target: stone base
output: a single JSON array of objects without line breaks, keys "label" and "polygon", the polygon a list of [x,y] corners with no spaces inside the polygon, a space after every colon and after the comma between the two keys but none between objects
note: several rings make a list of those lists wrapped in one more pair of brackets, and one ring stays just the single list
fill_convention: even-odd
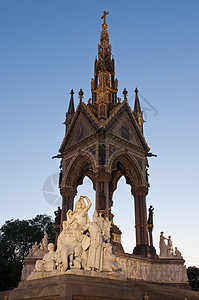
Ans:
[{"label": "stone base", "polygon": [[24,299],[45,300],[45,299],[52,300],[81,300],[79,299],[90,300],[94,299],[97,300],[117,300],[121,299],[128,300],[138,300],[142,299],[142,295],[143,293],[136,288],[132,286],[132,282],[128,281],[104,278],[101,278],[89,276],[68,274],[63,275],[50,277],[21,282],[18,287],[11,292],[9,296],[9,300],[20,300]]},{"label": "stone base", "polygon": [[153,258],[158,257],[156,253],[156,251],[154,247],[155,246],[142,245],[138,245],[134,248],[133,253],[133,254],[142,256],[147,257]]},{"label": "stone base", "polygon": [[115,254],[121,273],[125,275],[128,279],[137,280],[143,280],[147,282],[165,284],[172,284],[184,286],[187,285],[188,281],[186,269],[183,259],[172,257],[174,258],[152,258],[130,254],[126,254],[119,253],[121,254]]},{"label": "stone base", "polygon": [[65,272],[61,272],[57,270],[56,270],[49,272],[32,272],[29,276],[27,281],[32,280],[50,277],[63,275],[70,274],[74,275],[87,276],[100,278],[107,279],[126,280],[126,276],[120,272],[103,272],[84,270],[75,269],[71,269]]},{"label": "stone base", "polygon": [[114,253],[124,253],[124,250],[121,243],[121,235],[122,233],[118,227],[114,224],[112,224],[111,227],[111,241],[113,252]]}]

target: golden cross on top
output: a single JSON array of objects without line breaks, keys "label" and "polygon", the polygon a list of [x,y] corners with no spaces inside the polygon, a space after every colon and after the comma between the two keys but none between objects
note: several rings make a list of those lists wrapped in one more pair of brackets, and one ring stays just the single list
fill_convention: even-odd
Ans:
[{"label": "golden cross on top", "polygon": [[104,12],[104,13],[102,17],[100,18],[103,19],[104,19],[104,24],[106,24],[106,16],[110,13],[105,11]]}]

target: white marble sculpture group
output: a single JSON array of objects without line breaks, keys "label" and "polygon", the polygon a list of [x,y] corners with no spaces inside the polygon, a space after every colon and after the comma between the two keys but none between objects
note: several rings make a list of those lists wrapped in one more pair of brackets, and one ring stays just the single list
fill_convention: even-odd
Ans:
[{"label": "white marble sculpture group", "polygon": [[28,257],[41,257],[39,256],[43,257],[44,254],[48,252],[48,235],[46,231],[44,231],[44,236],[39,245],[38,245],[36,241],[32,247],[29,252]]},{"label": "white marble sculpture group", "polygon": [[[82,275],[94,276],[108,278],[115,278],[124,280],[126,278],[155,282],[182,283],[187,282],[186,266],[184,266],[184,262],[181,254],[176,246],[174,251],[171,237],[165,238],[163,232],[161,232],[160,239],[160,259],[164,260],[160,264],[158,260],[156,262],[152,262],[143,258],[139,257],[120,255],[115,256],[112,252],[112,248],[110,240],[110,221],[104,218],[95,211],[93,215],[93,220],[91,223],[88,216],[88,211],[91,206],[90,200],[85,196],[81,196],[76,203],[73,211],[69,210],[67,213],[67,221],[63,221],[63,229],[59,235],[57,242],[57,249],[55,251],[53,242],[48,244],[48,236],[45,231],[44,237],[38,246],[35,242],[26,259],[22,273],[22,280],[30,280],[39,278],[59,275],[67,273]],[[32,260],[37,262],[34,265]]]},{"label": "white marble sculpture group", "polygon": [[[48,251],[44,256],[42,260],[38,260],[36,261],[34,273],[44,272],[53,273],[57,272],[64,273],[70,269],[104,272],[117,272],[119,269],[116,258],[112,252],[112,247],[110,241],[110,222],[107,218],[106,221],[96,210],[93,214],[93,220],[91,223],[88,216],[88,211],[91,206],[91,201],[85,196],[81,196],[77,202],[76,202],[74,211],[69,210],[67,213],[67,221],[63,221],[63,229],[59,235],[57,243],[57,249],[55,252],[53,243],[48,244]],[[34,276],[31,273],[29,280]],[[84,198],[87,202],[87,206],[85,203]]]},{"label": "white marble sculpture group", "polygon": [[[177,258],[181,259],[183,258],[181,252],[177,249],[179,248],[175,247],[175,252],[173,248],[173,243],[171,239],[171,236],[168,236],[168,238],[165,238],[163,234],[165,233],[163,232],[161,232],[160,235],[160,239],[159,243],[160,253],[159,257],[170,258]],[[167,240],[167,244],[166,245],[165,240]]]}]

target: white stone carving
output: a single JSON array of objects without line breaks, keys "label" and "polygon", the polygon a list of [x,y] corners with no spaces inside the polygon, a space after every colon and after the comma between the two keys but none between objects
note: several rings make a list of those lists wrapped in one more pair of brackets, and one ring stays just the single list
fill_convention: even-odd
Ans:
[{"label": "white stone carving", "polygon": [[30,250],[28,255],[30,256],[34,256],[37,251],[39,248],[38,244],[37,246],[37,241],[36,241]]},{"label": "white stone carving", "polygon": [[[173,243],[171,239],[171,236],[168,236],[168,238],[165,238],[163,234],[165,233],[163,232],[161,232],[160,235],[160,239],[159,244],[160,252],[159,257],[162,258],[174,258],[183,259],[181,252],[179,251],[177,247],[175,247],[175,253],[173,247]],[[167,240],[167,244],[166,246],[165,240]]]},{"label": "white stone carving", "polygon": [[179,248],[175,247],[175,254],[176,258],[181,258],[182,259],[183,258],[181,252],[177,249]]},{"label": "white stone carving", "polygon": [[28,276],[34,271],[34,265],[37,260],[41,260],[48,251],[48,236],[47,232],[44,232],[44,236],[42,240],[38,246],[37,242],[36,241],[30,250],[29,253],[26,257],[24,261],[24,263],[22,271],[21,280],[27,280]]},{"label": "white stone carving", "polygon": [[168,257],[172,257],[173,255],[173,243],[171,239],[171,236],[168,237],[167,251],[167,255]]},{"label": "white stone carving", "polygon": [[58,238],[56,252],[53,244],[49,244],[47,254],[43,250],[46,246],[46,234],[39,246],[35,242],[29,254],[33,256],[39,251],[46,254],[36,262],[35,269],[28,278],[28,280],[45,277],[63,274],[67,273],[72,274],[110,278],[116,278],[124,280],[126,277],[130,279],[143,280],[150,282],[169,283],[183,283],[187,282],[186,268],[183,264],[182,256],[179,250],[175,247],[175,254],[173,254],[173,244],[170,237],[165,238],[162,231],[160,237],[160,258],[155,260],[146,258],[137,257],[133,255],[123,254],[119,254],[113,255],[112,250],[110,232],[111,223],[108,219],[104,219],[100,213],[99,216],[96,210],[93,214],[93,220],[91,223],[88,216],[88,211],[91,206],[90,200],[86,196],[81,196],[75,205],[74,211],[70,210],[67,213],[67,221],[63,221],[63,229]]},{"label": "white stone carving", "polygon": [[42,251],[47,252],[48,250],[48,235],[46,231],[44,231],[44,236],[42,240],[39,245],[39,249]]},{"label": "white stone carving", "polygon": [[119,269],[115,255],[112,252],[112,247],[110,243],[105,243],[104,251],[103,256],[103,271],[109,272],[118,271],[119,271]]},{"label": "white stone carving", "polygon": [[[54,274],[64,273],[68,271],[83,270],[90,272],[96,271],[101,272],[110,272],[120,274],[118,264],[115,256],[112,252],[112,247],[110,241],[110,228],[111,222],[107,219],[105,220],[96,210],[93,214],[93,220],[91,223],[88,216],[88,211],[91,206],[91,201],[85,196],[81,196],[75,205],[74,211],[69,210],[67,213],[67,221],[63,221],[63,229],[58,238],[57,243],[57,249],[54,253],[54,245],[49,243],[48,248],[49,252],[45,254],[42,260],[38,260],[35,265],[35,271],[28,277],[31,279]],[[43,238],[41,245],[44,249],[45,240]],[[86,206],[84,199],[88,202]]]},{"label": "white stone carving", "polygon": [[[87,213],[91,206],[91,201],[85,196],[80,196],[79,200],[76,202],[74,211],[72,212],[70,209],[67,213],[67,227],[71,229],[74,228],[78,229],[79,230],[84,230],[85,228],[85,226],[89,221],[88,213]],[[88,204],[86,205],[84,201],[84,197],[86,199]]]},{"label": "white stone carving", "polygon": [[90,245],[88,251],[87,266],[88,270],[95,270],[102,271],[103,269],[103,242],[102,229],[98,224],[98,214],[96,210],[93,214],[93,222],[88,223],[86,227],[87,231],[88,230],[90,238]]},{"label": "white stone carving", "polygon": [[55,244],[52,243],[48,244],[48,250],[49,252],[45,254],[42,260],[37,260],[35,266],[35,270],[39,272],[46,271],[51,271],[55,270],[56,267],[57,253],[54,252],[54,245]]},{"label": "white stone carving", "polygon": [[160,235],[160,243],[159,241],[160,255],[158,256],[163,257],[167,257],[167,246],[165,242],[165,240],[166,240],[168,239],[163,236],[164,232],[161,232]]},{"label": "white stone carving", "polygon": [[149,282],[166,283],[183,283],[188,282],[187,274],[186,270],[186,266],[183,265],[183,262],[179,264],[180,263],[172,258],[172,265],[169,259],[162,261],[153,261],[153,262],[145,260],[146,259],[132,258],[128,257],[124,258],[124,256],[117,255],[117,261],[122,273],[128,278],[136,280],[144,280]]},{"label": "white stone carving", "polygon": [[46,231],[44,231],[44,236],[42,240],[38,246],[37,242],[36,241],[30,250],[29,253],[27,257],[29,258],[34,257],[40,257],[42,258],[45,254],[46,253],[48,252],[48,235]]}]

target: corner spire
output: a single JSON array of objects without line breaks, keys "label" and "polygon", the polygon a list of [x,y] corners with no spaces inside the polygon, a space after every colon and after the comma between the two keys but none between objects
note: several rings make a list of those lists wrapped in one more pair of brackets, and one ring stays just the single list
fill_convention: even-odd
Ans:
[{"label": "corner spire", "polygon": [[139,90],[138,92],[137,86],[134,91],[135,93],[135,97],[134,112],[136,114],[140,114],[141,113],[141,109],[139,100],[138,96]]},{"label": "corner spire", "polygon": [[73,97],[74,93],[73,88],[70,93],[71,95],[70,101],[69,103],[68,112],[66,114],[66,118],[64,123],[66,126],[66,132],[69,124],[70,124],[73,117],[75,113],[74,101]]},{"label": "corner spire", "polygon": [[135,117],[139,127],[143,133],[143,125],[144,121],[143,116],[143,111],[141,109],[140,103],[138,95],[139,91],[138,92],[137,86],[134,92],[135,92],[135,97],[134,112]]},{"label": "corner spire", "polygon": [[74,92],[72,88],[70,93],[71,95],[69,106],[68,111],[69,114],[74,114],[75,112],[74,103],[74,99],[73,98]]}]

